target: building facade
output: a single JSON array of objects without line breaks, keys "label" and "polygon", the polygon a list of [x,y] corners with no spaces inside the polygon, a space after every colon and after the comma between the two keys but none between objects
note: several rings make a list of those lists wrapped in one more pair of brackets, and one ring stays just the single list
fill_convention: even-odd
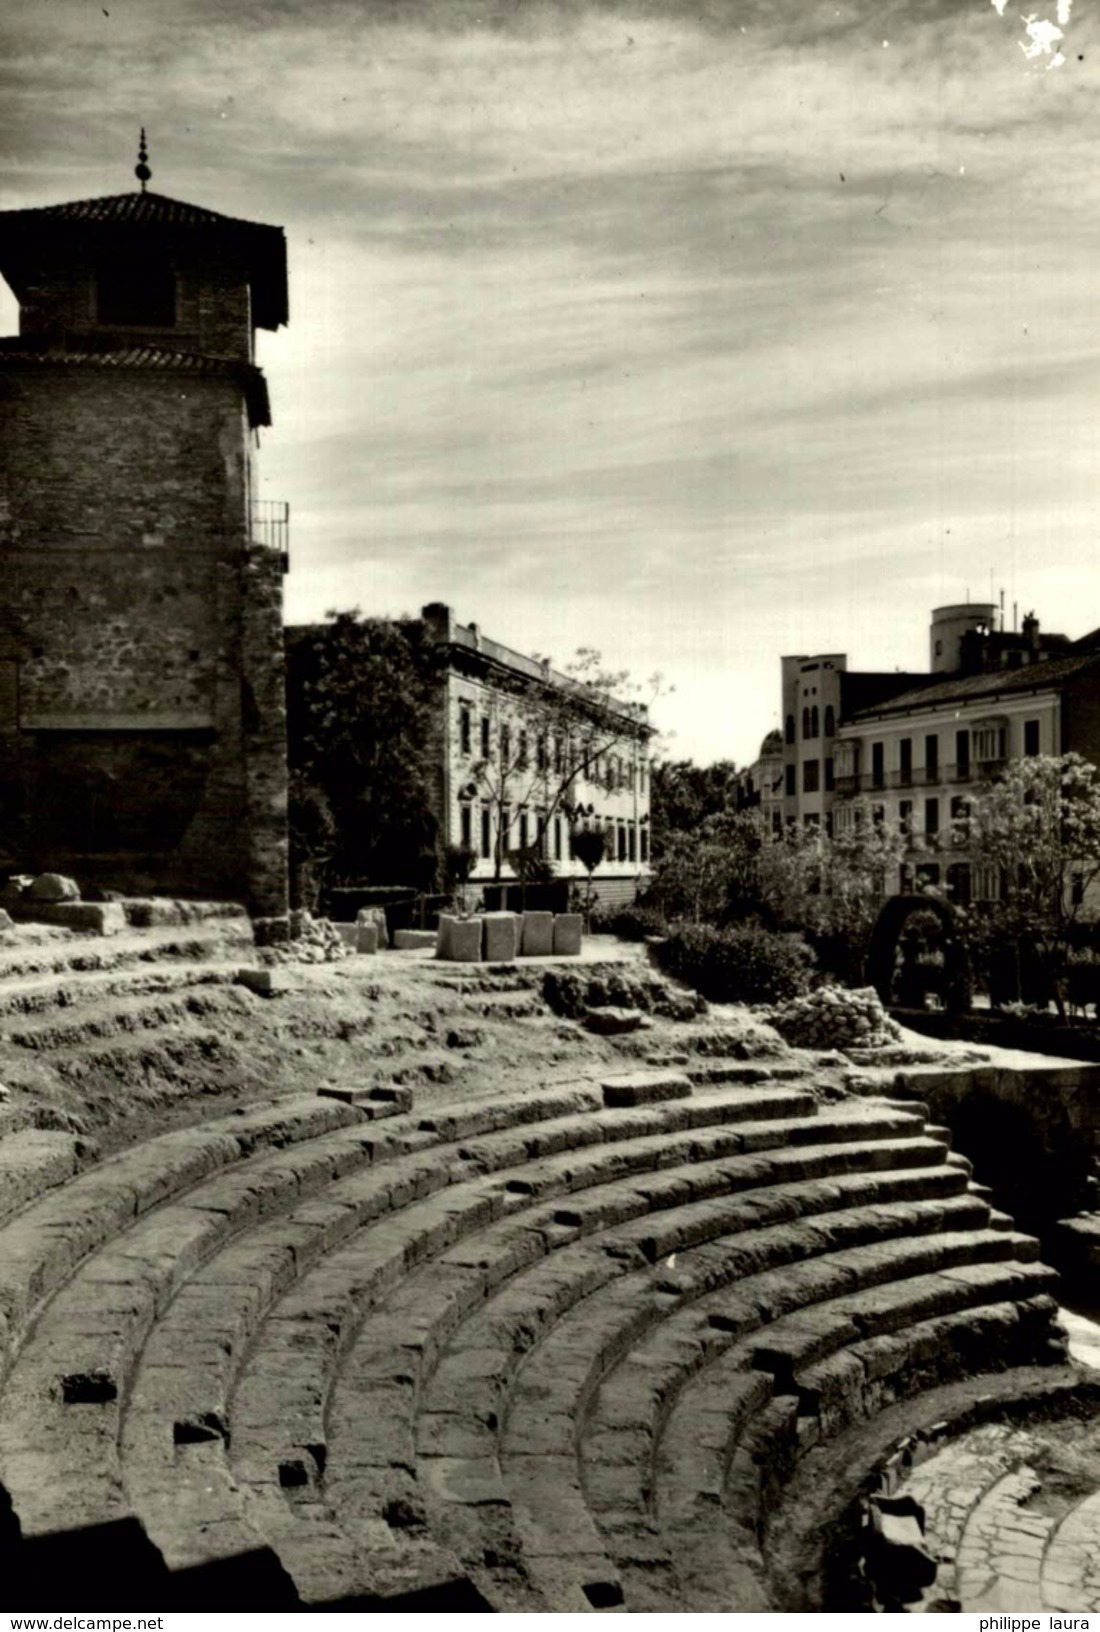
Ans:
[{"label": "building facade", "polygon": [[439,656],[440,703],[432,751],[437,815],[443,843],[468,847],[475,855],[473,882],[507,884],[517,879],[517,852],[535,851],[556,879],[584,881],[588,872],[570,848],[575,829],[598,829],[605,834],[605,856],[593,872],[594,896],[607,905],[631,901],[650,876],[650,787],[649,744],[653,734],[645,706],[595,696],[574,680],[483,635],[476,624],[460,625],[449,607],[435,603],[422,609],[424,626]]},{"label": "building facade", "polygon": [[285,509],[257,501],[255,459],[259,428],[271,423],[265,379],[255,362],[255,332],[287,322],[286,248],[282,229],[243,222],[145,190],[149,172],[141,163],[141,191],[0,214],[0,271],[19,301],[19,335],[0,342],[0,862],[21,870],[55,868],[113,888],[242,899],[257,913],[284,913],[287,888],[285,709],[281,616],[287,542]]},{"label": "building facade", "polygon": [[757,759],[738,774],[738,804],[741,809],[759,811],[765,833],[772,838],[780,837],[784,830],[784,746],[782,733],[777,730],[771,732],[763,739]]},{"label": "building facade", "polygon": [[835,749],[834,829],[841,832],[858,820],[868,801],[872,818],[896,824],[907,840],[905,855],[895,877],[887,883],[891,893],[931,884],[959,903],[998,896],[1002,880],[972,862],[965,849],[965,822],[974,793],[1018,758],[1074,752],[1100,764],[1100,632],[1072,644],[1062,635],[1043,636],[1036,618],[1025,618],[1021,634],[996,630],[988,617],[946,639],[936,612],[932,631],[934,668],[937,642],[942,642],[939,667],[920,685],[841,721]]}]

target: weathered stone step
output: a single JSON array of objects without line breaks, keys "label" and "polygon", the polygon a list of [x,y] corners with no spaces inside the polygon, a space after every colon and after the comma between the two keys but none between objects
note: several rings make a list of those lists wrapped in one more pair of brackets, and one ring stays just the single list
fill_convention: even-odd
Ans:
[{"label": "weathered stone step", "polygon": [[[986,1457],[958,1457],[959,1448],[974,1438],[1005,1433],[996,1420],[1005,1407],[1018,1422],[1030,1407],[1085,1398],[1092,1407],[1093,1393],[1074,1367],[1056,1364],[1011,1364],[1004,1370],[989,1370],[974,1346],[982,1333],[995,1339],[1011,1330],[1012,1307],[996,1306],[975,1312],[978,1331],[960,1332],[960,1317],[948,1317],[933,1330],[923,1328],[914,1333],[918,1361],[910,1375],[920,1379],[916,1391],[892,1401],[888,1388],[869,1416],[805,1452],[773,1511],[758,1518],[772,1611],[798,1613],[832,1607],[824,1586],[836,1534],[835,1523],[896,1459],[900,1444],[918,1436],[928,1441],[950,1431],[966,1431],[966,1440],[947,1439],[943,1448],[912,1469],[903,1483],[927,1507],[930,1548],[944,1555],[954,1554],[966,1509],[955,1504],[975,1500],[1012,1462],[1000,1466]],[[694,1597],[696,1608],[718,1607],[723,1588],[721,1556],[712,1550],[709,1559],[716,1595],[709,1605]],[[935,1382],[936,1355],[948,1355],[955,1369],[949,1381]],[[944,1597],[954,1597],[951,1568],[940,1558]],[[935,1493],[937,1463],[947,1457],[943,1498]],[[730,1534],[731,1526],[723,1526],[712,1538]],[[1003,1327],[996,1320],[998,1310],[1009,1318]],[[757,1570],[762,1557],[753,1539]],[[1006,1356],[992,1352],[994,1365]],[[871,1355],[868,1376],[874,1377]]]},{"label": "weathered stone step", "polygon": [[177,927],[131,930],[107,939],[74,935],[37,944],[0,948],[0,983],[50,974],[69,974],[111,970],[139,964],[166,961],[194,961],[233,955],[254,956],[251,923],[246,919],[228,919]]},{"label": "weathered stone step", "polygon": [[[775,1499],[761,1476],[765,1467],[791,1463],[824,1435],[833,1436],[900,1399],[930,1387],[938,1388],[985,1364],[1027,1364],[1051,1358],[1043,1350],[1054,1303],[1041,1294],[1020,1304],[994,1301],[935,1316],[892,1336],[863,1340],[806,1372],[802,1381],[824,1409],[818,1418],[797,1420],[797,1399],[788,1397],[788,1417],[762,1424],[763,1432],[752,1435],[753,1378],[762,1374],[739,1369],[744,1351],[731,1349],[692,1384],[670,1416],[662,1441],[662,1472],[657,1494],[661,1533],[676,1566],[676,1604],[699,1611],[716,1609],[747,1571],[762,1573],[756,1541]],[[792,1421],[815,1430],[790,1442]]]},{"label": "weathered stone step", "polygon": [[134,1220],[221,1169],[273,1146],[288,1146],[361,1121],[354,1110],[307,1095],[160,1136],[102,1162],[37,1201],[0,1230],[0,1313],[3,1317],[3,1356],[17,1351],[30,1314],[82,1260]]},{"label": "weathered stone step", "polygon": [[130,966],[75,975],[40,975],[0,983],[0,1030],[6,1030],[14,1023],[12,1016],[48,1015],[57,1010],[71,1011],[82,1005],[137,996],[155,995],[189,988],[231,982],[239,963],[218,963],[207,961],[179,964],[153,964]]},{"label": "weathered stone step", "polygon": [[[215,1180],[192,1193],[182,1208],[178,1229],[189,1254],[183,1270],[218,1242],[227,1227],[278,1205],[288,1194],[287,1179],[303,1184],[303,1170],[323,1169],[336,1157],[346,1163],[367,1148],[367,1137],[356,1129],[353,1138],[321,1141],[295,1157],[289,1174],[276,1157],[259,1170]],[[385,1134],[370,1145],[377,1160],[385,1149],[396,1153],[390,1167],[338,1180],[329,1187],[323,1220],[309,1219],[305,1240],[294,1250],[299,1259],[308,1241],[312,1252],[333,1246],[332,1227],[342,1232],[368,1216],[379,1216],[427,1187],[445,1185],[465,1173],[450,1174],[431,1133],[397,1135],[385,1146]],[[424,1251],[439,1251],[452,1237],[464,1212],[462,1198],[441,1197],[438,1204],[423,1203],[395,1249],[382,1235],[382,1258],[356,1250],[355,1268],[360,1284],[371,1279],[371,1262],[377,1263],[383,1289]],[[499,1183],[473,1191],[465,1219],[466,1228],[482,1225],[505,1204]],[[120,1362],[113,1332],[97,1375],[111,1374],[116,1398],[124,1392],[127,1378],[112,1375]],[[102,1274],[116,1280],[110,1248],[85,1272],[83,1278],[90,1286]],[[189,1216],[211,1207],[220,1217],[199,1232],[205,1245],[184,1227]],[[137,1267],[142,1261],[141,1241],[131,1231],[125,1242],[127,1256]],[[157,1214],[150,1221],[152,1246],[159,1255],[164,1216]],[[221,1400],[207,1401],[206,1420],[220,1419]],[[70,1288],[54,1313],[64,1323],[67,1297],[80,1296]],[[609,1117],[609,1131],[628,1132],[630,1125]],[[733,1108],[727,1096],[713,1108],[728,1116]],[[426,1144],[426,1150],[407,1152],[408,1145]],[[523,1100],[513,1106],[514,1115],[527,1107]],[[26,1369],[34,1369],[34,1355],[27,1355]],[[254,1265],[246,1283],[251,1295]],[[287,1226],[292,1231],[297,1227],[294,1214]]]},{"label": "weathered stone step", "polygon": [[14,1133],[0,1141],[0,1223],[4,1222],[43,1193],[64,1183],[77,1171],[87,1142],[72,1133],[28,1128]]},{"label": "weathered stone step", "polygon": [[95,1001],[74,1010],[8,1017],[3,1027],[3,1040],[25,1048],[37,1050],[69,1049],[135,1032],[153,1030],[191,1020],[209,1020],[210,1016],[231,1013],[248,1016],[252,1011],[250,1000],[235,986],[219,984],[187,985],[183,988]]},{"label": "weathered stone step", "polygon": [[[737,1346],[743,1369],[776,1370],[759,1359],[770,1354],[770,1334],[759,1351],[744,1343],[743,1334],[756,1329],[769,1334],[785,1323],[773,1317],[804,1305],[803,1321],[818,1327],[817,1304],[843,1290],[846,1300],[884,1298],[934,1264],[949,1272],[952,1265],[1007,1254],[1010,1244],[1002,1234],[972,1231],[910,1240],[903,1238],[845,1247],[846,1240],[864,1241],[883,1224],[855,1215],[822,1219],[838,1246],[807,1234],[802,1251],[825,1253],[798,1263],[798,1229],[782,1228],[744,1239],[739,1263],[735,1243],[728,1244],[726,1264],[732,1286],[669,1315],[667,1307],[654,1307],[651,1286],[645,1276],[629,1275],[602,1293],[595,1308],[587,1301],[574,1307],[524,1365],[509,1401],[503,1443],[503,1481],[511,1497],[512,1456],[537,1457],[567,1463],[580,1442],[591,1466],[608,1438],[616,1445],[624,1434],[655,1435],[664,1410],[688,1377],[725,1345]],[[604,1512],[599,1551],[608,1561],[599,1579],[619,1578],[614,1537],[629,1533],[638,1498]],[[573,1467],[567,1523],[571,1534],[598,1530]],[[585,1401],[610,1362],[616,1369],[602,1381],[593,1425],[581,1427]],[[538,1499],[526,1511],[524,1533],[540,1526]],[[773,1254],[783,1269],[752,1273],[753,1265],[767,1264]],[[553,1509],[559,1529],[565,1497],[561,1490]],[[536,1473],[535,1465],[524,1463],[524,1487]],[[614,1464],[615,1448],[604,1458]],[[536,1497],[542,1481],[534,1477]]]}]

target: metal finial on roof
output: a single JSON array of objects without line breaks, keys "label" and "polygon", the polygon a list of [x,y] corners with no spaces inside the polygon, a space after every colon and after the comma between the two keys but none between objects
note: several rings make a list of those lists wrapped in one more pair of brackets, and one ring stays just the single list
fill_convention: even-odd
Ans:
[{"label": "metal finial on roof", "polygon": [[148,155],[145,130],[142,126],[140,137],[138,160],[134,173],[141,183],[141,192],[145,192],[147,182],[151,179],[152,173],[147,161]]}]

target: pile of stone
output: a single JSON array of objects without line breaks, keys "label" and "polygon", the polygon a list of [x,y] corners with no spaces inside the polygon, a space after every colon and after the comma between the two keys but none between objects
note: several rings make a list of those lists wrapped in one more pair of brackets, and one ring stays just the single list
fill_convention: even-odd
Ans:
[{"label": "pile of stone", "polygon": [[290,940],[282,944],[271,944],[263,947],[259,954],[260,961],[266,966],[289,964],[316,964],[340,961],[353,955],[354,947],[349,944],[329,920],[315,917],[307,911],[293,911],[289,916],[289,928]]},{"label": "pile of stone", "polygon": [[863,1049],[893,1046],[902,1039],[902,1031],[886,1012],[876,991],[871,987],[853,990],[837,986],[824,986],[813,992],[791,1000],[770,1010],[768,1019],[785,1041],[795,1046],[825,1050],[854,1048]]}]

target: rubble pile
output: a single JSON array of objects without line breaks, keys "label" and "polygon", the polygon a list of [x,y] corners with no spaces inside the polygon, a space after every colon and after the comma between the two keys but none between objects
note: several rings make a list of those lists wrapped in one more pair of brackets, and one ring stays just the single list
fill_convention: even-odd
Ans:
[{"label": "rubble pile", "polygon": [[289,917],[289,940],[282,943],[265,945],[259,952],[259,960],[264,966],[337,962],[352,956],[354,950],[329,920],[315,917],[306,910],[292,912]]},{"label": "rubble pile", "polygon": [[794,999],[772,1009],[769,1016],[771,1024],[790,1045],[818,1049],[874,1048],[892,1046],[901,1041],[902,1031],[886,1012],[874,987],[852,990],[837,986],[824,986],[811,993]]}]

